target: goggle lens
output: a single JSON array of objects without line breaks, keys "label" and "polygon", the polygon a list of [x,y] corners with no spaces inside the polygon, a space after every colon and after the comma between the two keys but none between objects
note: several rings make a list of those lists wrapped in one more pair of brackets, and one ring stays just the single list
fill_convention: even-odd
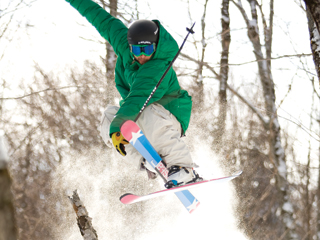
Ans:
[{"label": "goggle lens", "polygon": [[155,50],[155,44],[150,44],[152,45],[131,45],[131,50],[134,55],[138,57],[142,55],[149,56],[153,54]]}]

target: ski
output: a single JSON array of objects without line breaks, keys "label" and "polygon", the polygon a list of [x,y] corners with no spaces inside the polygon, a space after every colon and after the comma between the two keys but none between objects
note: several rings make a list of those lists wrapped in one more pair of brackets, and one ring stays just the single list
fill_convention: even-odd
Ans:
[{"label": "ski", "polygon": [[[121,126],[121,132],[125,139],[129,141],[139,152],[148,162],[164,180],[164,182],[167,182],[168,170],[164,165],[161,158],[145,136],[138,125],[134,121],[128,120]],[[176,195],[189,213],[193,212],[200,203],[190,192],[189,190],[182,189],[179,191],[175,191]],[[121,200],[123,199],[123,195],[120,199]]]},{"label": "ski", "polygon": [[[125,204],[131,204],[151,199],[173,193],[181,192],[183,190],[192,189],[190,188],[198,187],[215,183],[221,183],[229,181],[241,175],[243,171],[238,171],[233,174],[229,176],[214,179],[206,180],[199,182],[193,183],[186,185],[181,186],[163,190],[151,193],[150,194],[141,196],[129,193],[125,194],[120,197],[120,201]],[[197,202],[196,202],[189,206],[189,210],[193,210],[193,208],[196,208],[197,204]]]}]

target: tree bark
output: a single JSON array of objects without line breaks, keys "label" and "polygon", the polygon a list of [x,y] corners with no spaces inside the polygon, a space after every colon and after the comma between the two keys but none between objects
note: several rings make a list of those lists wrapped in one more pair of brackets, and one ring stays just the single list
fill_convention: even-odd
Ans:
[{"label": "tree bark", "polygon": [[[103,59],[105,64],[106,70],[107,86],[108,90],[107,103],[110,104],[114,104],[114,100],[117,95],[117,90],[114,83],[115,77],[114,73],[117,57],[114,51],[112,46],[106,41],[105,43],[106,49],[106,55],[105,59]],[[118,5],[118,0],[110,0],[110,2],[108,6],[109,8],[110,14],[115,17],[117,17],[118,13],[117,9]],[[105,2],[101,1],[104,8],[108,7],[107,6]]]},{"label": "tree bark", "polygon": [[81,235],[82,235],[84,240],[98,240],[98,236],[95,229],[93,228],[92,224],[92,220],[89,216],[87,211],[80,198],[77,192],[77,190],[75,190],[72,197],[69,197],[77,216],[77,223],[80,230]]},{"label": "tree bark", "polygon": [[227,85],[229,69],[228,65],[229,49],[230,44],[231,40],[230,29],[229,3],[229,2],[229,0],[222,0],[221,17],[222,32],[221,35],[222,50],[220,64],[220,76],[219,99],[219,126],[217,134],[218,139],[222,140],[223,135],[225,130],[225,126],[227,111]]},{"label": "tree bark", "polygon": [[5,149],[2,136],[0,136],[0,240],[17,240],[17,232],[14,215],[14,210],[13,197],[11,191],[11,184],[12,182],[7,166],[8,157]]},{"label": "tree bark", "polygon": [[[318,240],[320,239],[320,144],[319,142],[318,153],[319,158],[318,161],[318,179],[317,183],[318,185],[316,194],[317,200],[317,216],[316,231],[316,235]],[[320,119],[319,121],[319,127],[320,125]]]},{"label": "tree bark", "polygon": [[320,30],[320,0],[305,0],[306,5],[306,9],[308,22],[308,26],[310,38],[310,44],[316,71],[317,73],[319,83],[320,81]]},{"label": "tree bark", "polygon": [[316,25],[318,32],[320,32],[320,0],[304,0],[304,1],[306,5],[307,10],[309,10],[314,21]]}]

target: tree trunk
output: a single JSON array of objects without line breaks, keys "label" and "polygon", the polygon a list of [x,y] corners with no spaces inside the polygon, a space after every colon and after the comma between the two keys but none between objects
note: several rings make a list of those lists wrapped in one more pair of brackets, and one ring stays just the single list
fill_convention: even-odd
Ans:
[{"label": "tree trunk", "polygon": [[218,139],[222,140],[223,135],[225,130],[225,126],[227,111],[227,85],[229,69],[228,65],[229,47],[231,40],[230,29],[229,24],[230,26],[229,5],[229,0],[222,0],[221,16],[222,15],[221,19],[222,31],[221,35],[222,41],[221,40],[222,46],[222,50],[220,64],[220,77],[219,100],[219,113],[218,122],[219,126],[217,134]]},{"label": "tree trunk", "polygon": [[77,222],[80,232],[83,237],[84,240],[98,240],[98,237],[96,231],[93,227],[92,224],[92,220],[89,216],[87,211],[80,198],[76,190],[75,190],[72,197],[69,197],[77,216]]},{"label": "tree trunk", "polygon": [[304,0],[304,1],[306,5],[307,10],[309,10],[314,21],[316,25],[318,32],[320,32],[320,0]]},{"label": "tree trunk", "polygon": [[[320,143],[319,141],[318,152],[318,179],[317,184],[318,184],[316,193],[317,205],[317,211],[316,234],[316,239],[320,240]],[[319,135],[320,133],[320,115],[318,120],[319,128]]]},{"label": "tree trunk", "polygon": [[[247,0],[251,9],[251,18],[250,20],[241,4],[241,0],[237,3],[233,0],[233,3],[238,7],[246,23],[248,36],[253,46],[255,56],[258,66],[258,70],[260,81],[262,86],[267,119],[262,121],[264,128],[269,134],[268,140],[269,150],[269,160],[275,167],[276,188],[277,202],[275,202],[272,208],[272,213],[274,220],[279,222],[277,227],[279,228],[274,230],[279,234],[281,239],[295,239],[295,229],[293,225],[293,206],[289,199],[287,175],[287,167],[285,161],[285,157],[284,150],[281,143],[281,131],[278,119],[275,101],[275,92],[274,83],[271,70],[271,62],[266,58],[271,56],[272,42],[272,25],[268,27],[263,14],[262,15],[262,20],[264,27],[264,36],[266,47],[266,52],[264,56],[260,39],[258,24],[258,18],[257,7],[260,7],[260,11],[263,11],[255,0]],[[270,0],[270,7],[269,24],[273,23],[273,0]],[[281,213],[279,217],[277,211]]]},{"label": "tree trunk", "polygon": [[[293,206],[289,201],[287,175],[287,169],[285,159],[284,150],[281,143],[281,129],[278,120],[277,111],[275,103],[275,92],[273,79],[271,71],[270,64],[263,55],[260,40],[258,26],[258,17],[256,9],[256,2],[253,0],[248,0],[251,7],[252,20],[248,25],[248,36],[253,45],[255,57],[257,61],[260,80],[262,85],[265,102],[265,106],[269,124],[265,124],[265,130],[269,132],[269,142],[270,150],[269,154],[270,160],[275,166],[276,173],[275,171],[279,203],[278,201],[278,209],[281,210],[280,220],[285,228],[285,232],[283,234],[283,239],[294,239],[294,229],[291,223],[293,222],[292,215]],[[270,32],[265,32],[265,34],[269,34],[264,38],[270,40],[267,43],[271,44],[271,37]],[[268,53],[271,54],[271,45],[267,47]],[[272,30],[272,25],[268,27]],[[270,2],[273,3],[273,0]]]},{"label": "tree trunk", "polygon": [[[117,57],[114,51],[112,46],[106,41],[105,43],[106,47],[106,57],[107,58],[103,59],[105,64],[106,70],[107,85],[108,91],[107,89],[108,94],[107,99],[107,104],[111,104],[114,105],[115,98],[117,95],[117,89],[116,89],[114,81],[115,81],[115,77],[114,73]],[[117,9],[118,4],[118,0],[110,0],[109,7],[110,14],[116,18],[118,14]],[[102,4],[105,9],[107,7],[105,2],[103,1],[102,0]]]},{"label": "tree trunk", "polygon": [[320,1],[318,0],[305,0],[307,13],[308,25],[309,32],[310,38],[310,44],[314,62],[316,71],[318,76],[318,80],[320,83],[320,34],[319,36],[320,30]]},{"label": "tree trunk", "polygon": [[6,151],[4,145],[2,136],[0,136],[0,240],[17,240],[17,232],[15,224],[13,199],[11,191],[11,178],[7,168],[7,163],[8,159]]},{"label": "tree trunk", "polygon": [[205,0],[204,5],[203,14],[201,20],[201,37],[202,37],[201,41],[202,45],[200,61],[198,63],[198,71],[196,81],[196,94],[198,97],[197,101],[196,101],[199,106],[203,106],[204,104],[204,81],[203,72],[205,53],[207,45],[206,41],[207,41],[205,36],[206,22],[206,16],[208,0]]}]

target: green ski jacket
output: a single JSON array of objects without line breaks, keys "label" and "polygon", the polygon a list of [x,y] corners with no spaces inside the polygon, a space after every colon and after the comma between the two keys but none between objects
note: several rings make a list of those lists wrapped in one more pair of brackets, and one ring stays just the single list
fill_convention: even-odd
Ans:
[{"label": "green ski jacket", "polygon": [[[179,49],[177,42],[173,38],[160,23],[158,20],[152,20],[159,26],[159,41],[155,52],[150,60],[146,63],[142,65],[135,61],[128,44],[127,37],[128,28],[124,25],[122,21],[112,16],[96,3],[90,0],[65,0],[68,2],[97,29],[101,36],[107,40],[113,48],[117,56],[117,60],[115,70],[115,80],[116,86],[122,98],[120,102],[120,108],[110,126],[110,134],[120,131],[121,124],[126,120],[134,120],[138,113],[174,57]],[[155,102],[160,104],[174,115],[181,124],[184,134],[188,127],[191,115],[192,101],[187,91],[181,89],[175,71],[171,68],[148,104]]]}]

